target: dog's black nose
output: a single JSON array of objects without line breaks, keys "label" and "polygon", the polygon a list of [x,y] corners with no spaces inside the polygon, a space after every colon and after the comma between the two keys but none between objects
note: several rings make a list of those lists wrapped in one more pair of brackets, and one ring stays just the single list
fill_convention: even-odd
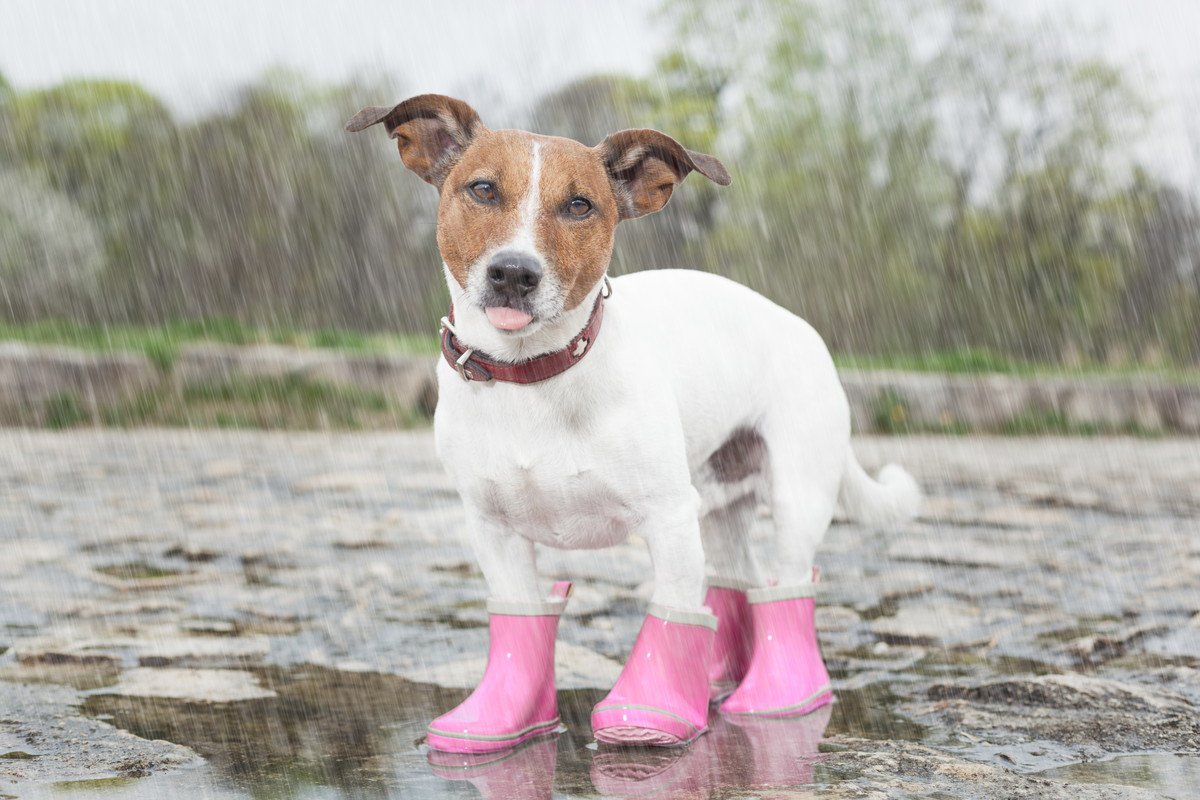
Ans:
[{"label": "dog's black nose", "polygon": [[525,297],[538,287],[542,274],[542,268],[540,262],[532,256],[514,251],[506,251],[498,254],[487,267],[487,274],[490,285],[500,294],[513,298]]}]

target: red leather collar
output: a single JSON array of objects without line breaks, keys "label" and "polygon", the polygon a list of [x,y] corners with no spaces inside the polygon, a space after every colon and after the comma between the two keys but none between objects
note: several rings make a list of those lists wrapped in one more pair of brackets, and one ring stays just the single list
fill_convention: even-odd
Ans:
[{"label": "red leather collar", "polygon": [[536,383],[561,374],[579,362],[592,348],[600,330],[603,318],[604,302],[608,292],[606,287],[597,297],[590,317],[584,328],[562,349],[521,362],[509,363],[493,360],[477,351],[462,345],[451,330],[454,319],[452,305],[448,318],[443,321],[441,337],[442,353],[447,361],[465,381],[478,381],[487,382],[493,380],[522,384]]}]

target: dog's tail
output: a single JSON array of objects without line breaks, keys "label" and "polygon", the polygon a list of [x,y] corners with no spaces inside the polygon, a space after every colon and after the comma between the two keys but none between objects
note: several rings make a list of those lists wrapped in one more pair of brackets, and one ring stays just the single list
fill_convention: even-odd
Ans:
[{"label": "dog's tail", "polygon": [[899,526],[915,517],[919,510],[922,498],[922,493],[915,479],[899,465],[889,463],[880,472],[877,479],[871,478],[859,464],[852,450],[848,454],[845,471],[840,488],[839,500],[844,511],[854,522],[873,527],[888,527]]}]

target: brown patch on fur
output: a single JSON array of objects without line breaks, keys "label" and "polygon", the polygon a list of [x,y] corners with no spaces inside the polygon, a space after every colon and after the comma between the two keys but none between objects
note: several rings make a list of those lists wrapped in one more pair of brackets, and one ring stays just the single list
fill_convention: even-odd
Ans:
[{"label": "brown patch on fur", "polygon": [[[396,142],[404,165],[440,191],[437,233],[438,246],[451,276],[465,288],[471,268],[488,252],[511,240],[521,222],[522,204],[531,179],[533,144],[540,144],[541,169],[533,231],[534,244],[547,269],[555,274],[565,294],[564,309],[573,309],[583,302],[609,266],[617,222],[661,210],[677,185],[693,170],[724,186],[731,180],[717,158],[688,150],[667,135],[646,128],[613,133],[593,149],[573,140],[509,130],[491,132],[467,103],[446,96],[429,94],[413,97],[393,107],[365,107],[346,124],[346,131],[357,132],[382,122]],[[498,201],[482,204],[467,188],[477,180],[494,184]],[[580,219],[565,212],[568,204],[578,196],[590,201],[593,211]]]},{"label": "brown patch on fur", "polygon": [[[557,274],[566,293],[565,309],[573,309],[585,300],[588,293],[604,275],[611,257],[615,230],[619,217],[619,209],[605,168],[593,150],[573,140],[554,137],[540,137],[542,158],[538,217],[535,227],[536,241],[550,268]],[[583,197],[592,204],[592,212],[581,220],[565,213],[566,206],[574,197]]]},{"label": "brown patch on fur", "polygon": [[364,108],[345,125],[347,132],[358,132],[383,121],[390,137],[397,140],[399,153],[404,164],[425,181],[439,188],[459,155],[468,148],[474,137],[485,128],[474,109],[462,101],[442,95],[426,94],[411,98],[391,108],[373,106]]},{"label": "brown patch on fur", "polygon": [[765,441],[757,431],[751,428],[739,427],[734,430],[720,447],[707,460],[717,480],[722,483],[736,483],[762,471],[766,463],[767,448]]},{"label": "brown patch on fur", "polygon": [[[437,231],[439,249],[454,279],[464,287],[471,267],[485,254],[511,239],[521,221],[522,206],[532,174],[532,153],[535,142],[540,146],[541,169],[533,228],[534,243],[548,270],[555,272],[565,293],[565,310],[580,305],[608,268],[619,211],[607,171],[593,149],[573,140],[507,130],[481,132],[459,159],[443,184]],[[486,205],[474,200],[467,187],[478,179],[494,183],[498,197],[497,205]],[[594,210],[582,220],[565,213],[566,205],[575,197],[587,198]]]},{"label": "brown patch on fur", "polygon": [[[521,207],[531,176],[533,143],[541,145],[541,172],[536,217],[532,222],[536,248],[565,291],[565,310],[576,308],[603,276],[611,257],[616,223],[657,211],[669,200],[675,186],[694,170],[723,186],[731,181],[723,165],[714,157],[688,150],[666,134],[644,128],[613,133],[593,149],[571,139],[536,135],[521,131],[490,131],[467,103],[446,96],[429,94],[411,98],[393,107],[365,107],[346,124],[346,131],[356,132],[382,122],[396,142],[404,164],[440,191],[437,233],[438,247],[453,278],[464,288],[471,268],[487,252],[510,240],[521,222]],[[470,194],[469,185],[483,179],[496,187],[497,203],[481,203]],[[580,196],[592,203],[593,211],[581,219],[564,212],[568,202]]]},{"label": "brown patch on fur", "polygon": [[660,132],[648,129],[630,129],[611,134],[596,148],[604,162],[614,184],[614,192],[621,200],[621,219],[631,219],[661,210],[669,200],[675,186],[691,172],[696,171],[720,185],[729,185],[731,178],[723,165],[714,157],[686,149],[672,138]]},{"label": "brown patch on fur", "polygon": [[[477,136],[456,163],[443,184],[438,213],[437,237],[438,247],[449,270],[459,285],[465,287],[470,267],[485,253],[512,238],[520,221],[520,206],[531,179],[532,135],[523,131],[484,131]],[[497,201],[494,205],[481,203],[471,195],[468,186],[478,180],[490,181],[496,187]]]},{"label": "brown patch on fur", "polygon": [[637,173],[637,177],[628,182],[627,187],[633,208],[632,217],[642,216],[662,209],[668,201],[679,178],[676,172],[663,161],[656,158],[646,158]]},{"label": "brown patch on fur", "polygon": [[396,140],[400,156],[406,167],[433,185],[438,186],[445,174],[437,167],[445,156],[453,152],[454,144],[443,123],[436,119],[415,119],[397,127],[392,135]]}]

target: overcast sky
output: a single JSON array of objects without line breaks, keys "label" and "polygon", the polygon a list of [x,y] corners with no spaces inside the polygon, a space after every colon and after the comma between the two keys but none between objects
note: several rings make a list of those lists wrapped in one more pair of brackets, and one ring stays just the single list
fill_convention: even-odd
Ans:
[{"label": "overcast sky", "polygon": [[[628,0],[584,3],[559,0],[357,0],[348,3],[323,0],[99,0],[0,0],[0,73],[18,87],[41,86],[79,75],[131,78],[163,97],[183,115],[211,108],[230,89],[273,66],[292,66],[324,81],[354,76],[395,78],[405,90],[464,94],[487,116],[488,105],[529,105],[536,94],[577,76],[604,70],[646,74],[656,50],[665,43],[662,29],[650,16],[657,0]],[[1139,69],[1139,85],[1158,105],[1160,112],[1141,152],[1161,173],[1190,182],[1197,174],[1187,136],[1189,126],[1200,127],[1200,0],[1004,0],[1005,7],[1030,16],[1074,16],[1115,58]]]}]

